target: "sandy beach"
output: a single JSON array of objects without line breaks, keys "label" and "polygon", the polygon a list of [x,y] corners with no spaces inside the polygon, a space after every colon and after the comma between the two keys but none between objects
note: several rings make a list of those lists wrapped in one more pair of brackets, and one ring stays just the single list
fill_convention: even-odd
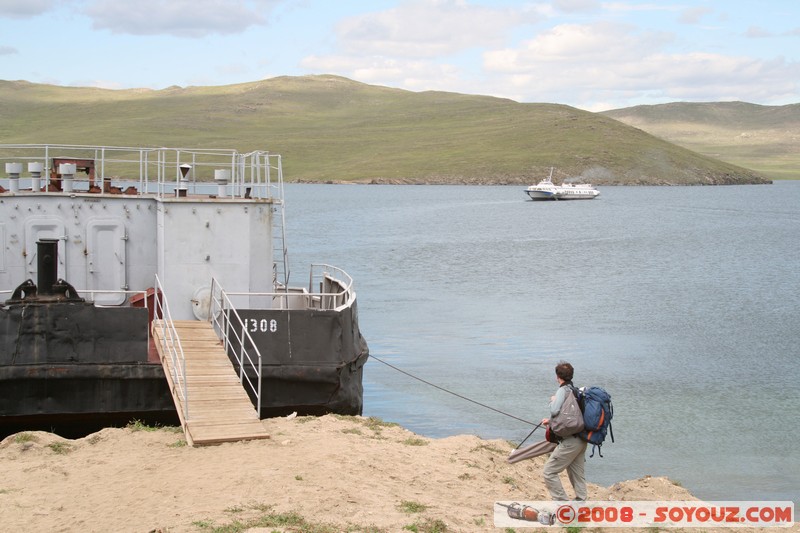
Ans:
[{"label": "sandy beach", "polygon": [[[423,438],[395,425],[371,418],[330,416],[264,419],[270,439],[191,448],[186,446],[181,428],[110,428],[74,441],[44,432],[17,433],[0,442],[0,531],[163,532],[241,531],[309,531],[320,532],[359,531],[500,531],[493,526],[493,502],[503,500],[548,500],[540,472],[546,456],[511,465],[505,462],[513,444],[502,440],[485,440],[467,435],[438,439]],[[646,476],[607,487],[589,485],[589,500],[695,500],[688,491],[665,478]]]}]

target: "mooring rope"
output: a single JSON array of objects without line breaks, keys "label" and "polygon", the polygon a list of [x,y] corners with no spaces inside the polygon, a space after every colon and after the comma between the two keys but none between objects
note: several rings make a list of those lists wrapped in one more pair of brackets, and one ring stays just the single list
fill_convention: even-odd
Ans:
[{"label": "mooring rope", "polygon": [[521,422],[531,425],[537,425],[537,423],[532,422],[508,413],[490,406],[467,397],[425,380],[393,365],[371,354],[370,353],[370,358],[375,360],[403,374],[419,381],[425,384],[457,397],[464,400],[475,404],[503,415]]}]

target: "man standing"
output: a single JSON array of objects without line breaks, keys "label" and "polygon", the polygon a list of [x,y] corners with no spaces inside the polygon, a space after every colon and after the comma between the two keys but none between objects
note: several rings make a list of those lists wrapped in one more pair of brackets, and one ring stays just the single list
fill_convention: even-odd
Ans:
[{"label": "man standing", "polygon": [[[585,479],[585,451],[588,444],[576,435],[564,437],[559,439],[559,443],[544,466],[543,473],[545,484],[550,493],[552,499],[558,501],[566,501],[568,498],[558,474],[566,469],[577,499],[582,501],[587,499],[587,491]],[[559,388],[549,403],[551,417],[542,419],[542,425],[548,426],[551,418],[555,417],[559,414],[567,394],[573,394],[573,387],[572,382],[574,370],[570,363],[562,361],[557,364],[555,368],[556,378],[559,384]]]}]

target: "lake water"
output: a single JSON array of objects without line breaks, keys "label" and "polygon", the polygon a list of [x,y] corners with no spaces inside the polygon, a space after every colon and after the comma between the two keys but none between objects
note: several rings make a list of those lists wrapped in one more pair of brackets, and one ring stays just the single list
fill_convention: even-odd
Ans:
[{"label": "lake water", "polygon": [[[604,187],[596,201],[531,202],[519,186],[436,186],[290,185],[286,186],[288,244],[294,284],[302,284],[312,260],[342,267],[355,278],[361,328],[374,355],[421,378],[534,423],[547,415],[547,401],[556,388],[553,368],[560,359],[570,361],[576,369],[575,385],[600,385],[611,393],[615,411],[613,426],[616,442],[604,446],[604,458],[587,458],[588,480],[605,485],[646,475],[671,477],[700,497],[713,500],[800,500],[800,386],[800,181],[762,186],[688,187]],[[442,392],[371,359],[364,370],[364,414],[396,422],[417,433],[435,438],[465,433],[520,442],[532,428],[526,424]]]}]

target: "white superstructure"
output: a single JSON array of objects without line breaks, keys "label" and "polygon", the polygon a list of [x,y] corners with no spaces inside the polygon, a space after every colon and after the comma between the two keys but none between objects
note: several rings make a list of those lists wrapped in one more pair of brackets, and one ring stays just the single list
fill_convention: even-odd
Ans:
[{"label": "white superstructure", "polygon": [[[192,319],[206,306],[212,277],[233,293],[273,293],[277,271],[286,271],[285,263],[273,268],[274,258],[283,256],[282,211],[282,188],[280,157],[261,152],[241,154],[232,150],[147,149],[141,148],[18,145],[0,146],[8,180],[0,180],[0,289],[10,290],[26,279],[37,279],[36,242],[43,237],[59,239],[58,277],[66,280],[99,305],[121,305],[131,291],[143,291],[153,286],[156,273],[163,282],[175,319]],[[257,306],[270,307],[266,297]],[[275,244],[282,249],[273,255]]]}]

